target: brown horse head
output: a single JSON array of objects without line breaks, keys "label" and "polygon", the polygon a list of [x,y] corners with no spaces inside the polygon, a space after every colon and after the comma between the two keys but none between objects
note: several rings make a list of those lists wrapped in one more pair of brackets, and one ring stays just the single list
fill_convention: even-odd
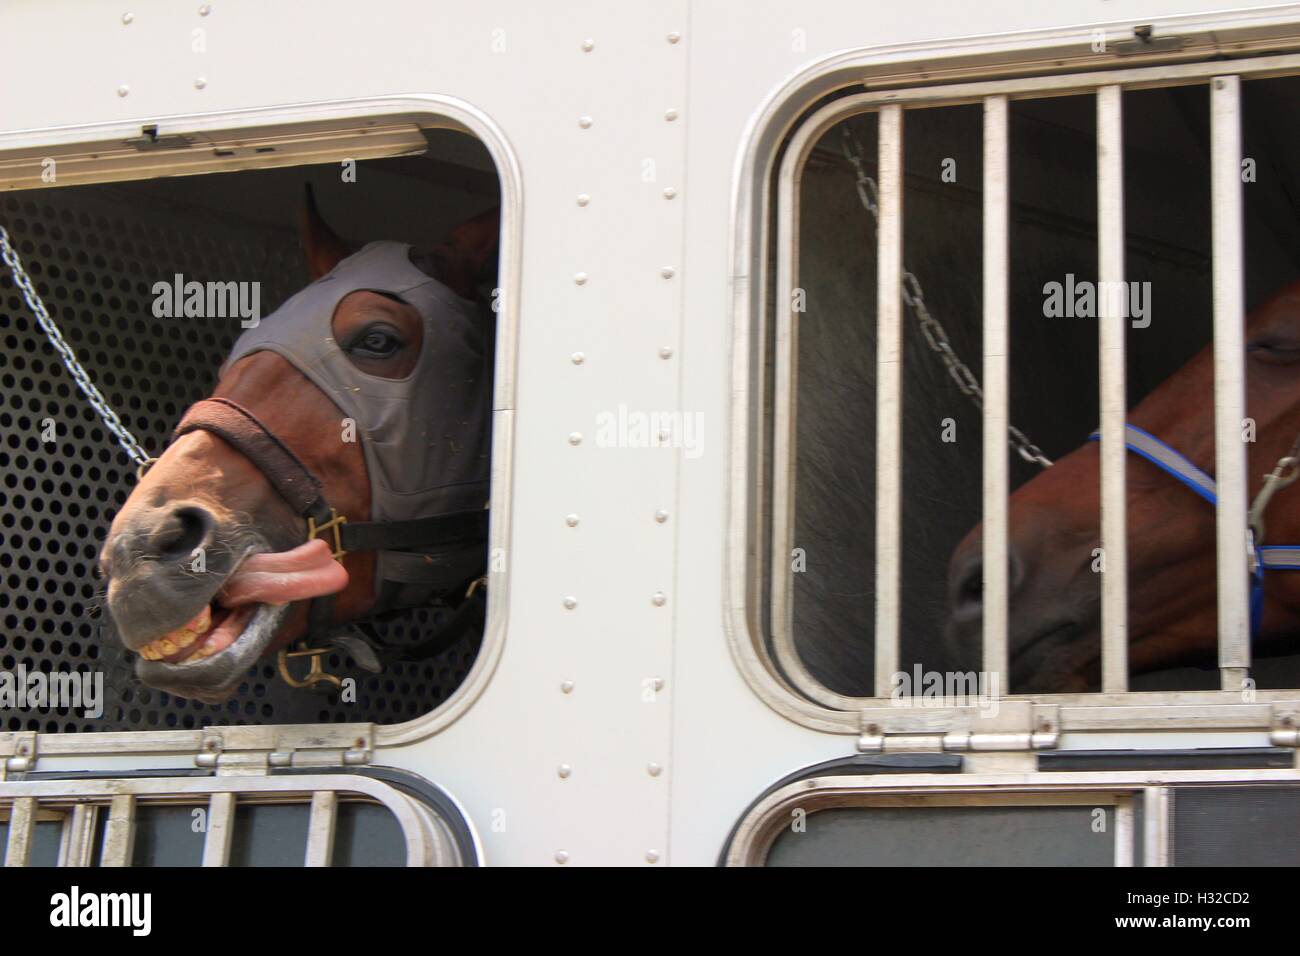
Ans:
[{"label": "brown horse head", "polygon": [[359,548],[336,562],[327,540],[312,538],[294,497],[294,482],[318,484],[321,499],[355,526],[481,508],[486,504],[492,330],[472,298],[495,259],[496,212],[473,219],[428,253],[394,243],[370,243],[357,252],[333,233],[318,215],[309,190],[300,229],[313,283],[244,333],[220,374],[213,399],[192,408],[185,421],[201,421],[200,405],[248,424],[255,443],[278,445],[302,470],[285,477],[238,439],[216,426],[185,427],[140,481],[112,523],[99,558],[107,584],[108,629],[138,655],[137,674],[143,682],[181,696],[216,702],[230,696],[255,660],[305,635],[312,601],[333,596],[324,619],[334,627],[381,609],[410,606],[429,598],[428,579],[472,566],[474,547],[418,548],[415,554]]},{"label": "brown horse head", "polygon": [[[1100,666],[1100,582],[1094,566],[1100,536],[1099,445],[1088,442],[1018,489],[1010,498],[1008,539],[1010,688],[1016,693],[1084,691],[1098,687]],[[1127,534],[1129,577],[1129,664],[1132,674],[1213,660],[1217,638],[1215,511],[1208,503],[1169,474],[1137,455],[1127,456]],[[1300,433],[1300,281],[1281,289],[1247,318],[1246,409],[1256,431],[1247,451],[1251,497]],[[1213,354],[1208,346],[1130,412],[1128,422],[1157,437],[1208,474],[1214,474]],[[982,619],[981,530],[977,526],[954,551],[949,570],[950,606],[948,641],[963,649],[979,647]],[[1266,575],[1264,611],[1255,646],[1265,652],[1283,647],[1300,634],[1300,572]],[[1278,493],[1267,513],[1267,543],[1300,544],[1300,489]]]}]

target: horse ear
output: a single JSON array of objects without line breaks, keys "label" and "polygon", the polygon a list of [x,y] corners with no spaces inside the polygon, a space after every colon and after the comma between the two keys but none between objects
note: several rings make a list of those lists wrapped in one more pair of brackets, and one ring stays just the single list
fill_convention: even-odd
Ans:
[{"label": "horse ear", "polygon": [[500,209],[494,208],[462,223],[450,232],[447,238],[430,249],[413,255],[413,261],[424,271],[464,298],[473,299],[478,295],[478,285],[495,280],[499,245]]},{"label": "horse ear", "polygon": [[318,279],[332,270],[338,263],[351,254],[349,246],[332,230],[319,213],[312,186],[309,182],[305,187],[304,200],[299,212],[299,237],[306,256],[309,272],[313,280]]}]

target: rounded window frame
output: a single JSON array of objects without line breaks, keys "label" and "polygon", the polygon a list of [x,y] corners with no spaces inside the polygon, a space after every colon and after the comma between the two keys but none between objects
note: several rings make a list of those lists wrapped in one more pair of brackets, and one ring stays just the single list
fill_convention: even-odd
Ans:
[{"label": "rounded window frame", "polygon": [[[225,749],[282,750],[290,740],[307,745],[313,727],[330,728],[326,737],[353,740],[360,750],[375,750],[417,742],[441,732],[463,716],[485,692],[500,660],[507,632],[513,466],[523,206],[522,173],[518,157],[501,127],[486,112],[458,98],[428,92],[307,102],[294,105],[168,115],[165,134],[253,134],[259,130],[324,131],[370,119],[411,123],[423,129],[448,128],[471,135],[481,143],[493,161],[500,188],[501,218],[494,390],[492,406],[491,512],[488,553],[506,555],[505,564],[489,568],[488,604],[482,645],[468,674],[452,694],[430,712],[399,724],[274,724],[238,726],[237,738],[223,741]],[[227,728],[216,727],[206,730],[146,730],[111,733],[0,733],[0,757],[21,758],[29,749],[44,754],[198,753],[202,740]],[[142,125],[157,121],[144,119],[22,130],[0,136],[0,158],[54,148],[83,147],[88,151],[139,136]],[[229,164],[231,171],[267,168],[286,163],[235,158]],[[108,176],[78,180],[79,184],[124,178]],[[140,180],[166,177],[166,171]],[[348,158],[340,147],[337,159]]]}]

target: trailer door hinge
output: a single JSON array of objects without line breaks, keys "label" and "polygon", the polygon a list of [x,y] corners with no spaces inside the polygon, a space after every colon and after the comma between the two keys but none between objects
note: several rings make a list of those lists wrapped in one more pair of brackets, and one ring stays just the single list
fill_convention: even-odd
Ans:
[{"label": "trailer door hinge", "polygon": [[1049,749],[1057,745],[1060,733],[1059,707],[1055,704],[994,700],[975,707],[944,708],[927,715],[924,702],[917,700],[910,706],[901,706],[886,713],[878,709],[864,711],[857,746],[858,752],[920,751],[974,752],[979,751],[1021,751]]},{"label": "trailer door hinge", "polygon": [[1279,701],[1272,704],[1272,715],[1270,735],[1270,741],[1273,746],[1295,748],[1300,747],[1300,701]]},{"label": "trailer door hinge", "polygon": [[345,767],[369,764],[373,754],[373,727],[367,723],[329,727],[296,726],[268,727],[211,727],[204,731],[195,761],[197,766],[215,770],[219,774],[244,774],[265,775],[273,769],[295,767]]},{"label": "trailer door hinge", "polygon": [[0,736],[0,757],[4,758],[0,765],[0,779],[4,779],[8,772],[19,773],[33,770],[37,760],[38,736],[36,731],[24,731]]}]

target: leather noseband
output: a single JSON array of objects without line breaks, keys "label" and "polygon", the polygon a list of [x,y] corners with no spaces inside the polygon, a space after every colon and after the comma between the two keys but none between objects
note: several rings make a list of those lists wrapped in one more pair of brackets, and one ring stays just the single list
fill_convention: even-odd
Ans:
[{"label": "leather noseband", "polygon": [[[326,540],[331,544],[335,559],[340,561],[350,551],[382,550],[407,551],[423,546],[468,544],[487,540],[488,509],[388,522],[351,522],[328,504],[320,481],[280,438],[247,409],[231,399],[217,397],[198,401],[188,410],[173,433],[173,440],[196,430],[204,430],[224,440],[247,458],[307,525],[307,540],[330,533]],[[335,600],[334,594],[313,598],[309,610],[308,636],[324,636],[330,628]],[[462,579],[434,582],[449,590],[466,582]]]}]

